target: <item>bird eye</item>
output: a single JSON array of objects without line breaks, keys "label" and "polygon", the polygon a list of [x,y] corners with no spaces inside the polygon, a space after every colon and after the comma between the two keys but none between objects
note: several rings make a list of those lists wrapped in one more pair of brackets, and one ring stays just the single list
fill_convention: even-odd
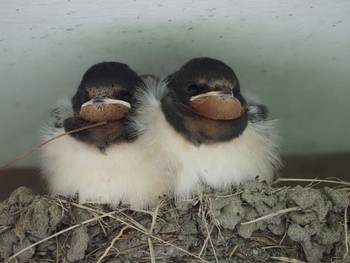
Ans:
[{"label": "bird eye", "polygon": [[127,92],[123,92],[125,93],[121,93],[119,97],[120,99],[126,101],[130,101],[132,98],[133,97],[131,93]]},{"label": "bird eye", "polygon": [[199,92],[199,87],[195,85],[190,85],[187,89],[189,94],[192,95],[197,95]]},{"label": "bird eye", "polygon": [[86,101],[90,100],[90,95],[88,91],[86,89],[84,92],[84,97]]}]

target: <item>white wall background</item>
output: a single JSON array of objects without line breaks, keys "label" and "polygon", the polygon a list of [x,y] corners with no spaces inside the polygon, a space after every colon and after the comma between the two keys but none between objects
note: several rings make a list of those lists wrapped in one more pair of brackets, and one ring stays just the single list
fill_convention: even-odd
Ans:
[{"label": "white wall background", "polygon": [[[50,109],[59,98],[73,95],[85,70],[94,63],[105,61],[119,61],[127,63],[140,73],[152,73],[162,77],[170,73],[192,57],[209,56],[221,59],[234,68],[241,83],[242,90],[258,95],[270,108],[272,116],[280,119],[284,154],[350,152],[350,102],[350,1],[346,0],[284,0],[230,0],[224,1],[192,0],[164,1],[158,0],[140,1],[105,0],[101,1],[73,0],[0,0],[0,163],[13,158],[40,142],[39,127],[48,116]],[[20,166],[37,165],[36,155],[15,165]]]}]

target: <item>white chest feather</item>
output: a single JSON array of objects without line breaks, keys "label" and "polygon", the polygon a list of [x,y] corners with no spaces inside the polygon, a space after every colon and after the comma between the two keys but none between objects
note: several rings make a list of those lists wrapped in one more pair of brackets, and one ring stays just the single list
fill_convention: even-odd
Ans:
[{"label": "white chest feather", "polygon": [[[279,162],[279,158],[275,149],[276,146],[272,139],[266,138],[253,127],[254,124],[249,124],[243,134],[239,137],[229,142],[211,144],[207,145],[203,144],[197,147],[189,142],[181,135],[176,132],[168,123],[160,111],[158,116],[155,120],[152,127],[144,136],[150,138],[150,144],[158,145],[159,153],[161,153],[159,160],[162,166],[166,166],[166,170],[171,171],[175,177],[175,185],[174,190],[176,195],[182,197],[187,197],[193,194],[202,183],[218,190],[224,190],[234,185],[238,185],[249,180],[253,180],[257,177],[261,180],[271,181],[273,177],[275,169]],[[157,142],[151,141],[155,138]]]},{"label": "white chest feather", "polygon": [[[155,203],[159,196],[169,191],[170,183],[169,178],[165,178],[155,171],[152,163],[148,162],[147,150],[143,152],[144,146],[137,142],[131,143],[116,144],[107,148],[105,153],[101,153],[97,147],[80,142],[69,136],[65,136],[52,142],[44,146],[42,153],[42,168],[52,193],[68,196],[79,194],[79,201],[83,203],[87,202],[108,203],[115,206],[122,202],[128,204],[136,208],[142,208]],[[63,132],[63,129],[54,129],[47,137],[52,137]]]}]

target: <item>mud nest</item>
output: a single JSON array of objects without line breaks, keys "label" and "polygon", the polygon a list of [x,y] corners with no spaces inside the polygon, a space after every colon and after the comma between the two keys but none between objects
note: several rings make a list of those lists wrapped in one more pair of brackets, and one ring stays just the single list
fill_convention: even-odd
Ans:
[{"label": "mud nest", "polygon": [[28,188],[22,187],[14,191],[9,198],[0,204],[0,262],[7,262],[191,262],[346,262],[350,262],[348,232],[349,183],[344,183],[341,189],[329,188],[315,189],[311,187],[285,187],[275,188],[259,182],[249,182],[227,193],[215,193],[206,188],[198,197],[188,201],[176,202],[172,199],[164,197],[153,211],[135,211],[123,206],[113,209],[103,205],[79,205],[73,200],[35,195]]}]

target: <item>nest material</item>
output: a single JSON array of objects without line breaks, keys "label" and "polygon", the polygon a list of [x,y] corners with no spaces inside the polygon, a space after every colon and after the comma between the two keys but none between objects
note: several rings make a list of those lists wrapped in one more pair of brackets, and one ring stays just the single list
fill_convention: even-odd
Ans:
[{"label": "nest material", "polygon": [[122,206],[113,210],[104,205],[80,205],[72,200],[34,195],[29,189],[22,187],[14,191],[9,198],[0,204],[0,261],[9,262],[165,262],[334,262],[350,262],[348,232],[348,222],[349,190],[328,188],[316,189],[310,187],[276,188],[257,182],[250,182],[228,193],[215,193],[207,189],[197,197],[189,201],[176,202],[172,199],[164,197],[154,211],[134,211]]}]

